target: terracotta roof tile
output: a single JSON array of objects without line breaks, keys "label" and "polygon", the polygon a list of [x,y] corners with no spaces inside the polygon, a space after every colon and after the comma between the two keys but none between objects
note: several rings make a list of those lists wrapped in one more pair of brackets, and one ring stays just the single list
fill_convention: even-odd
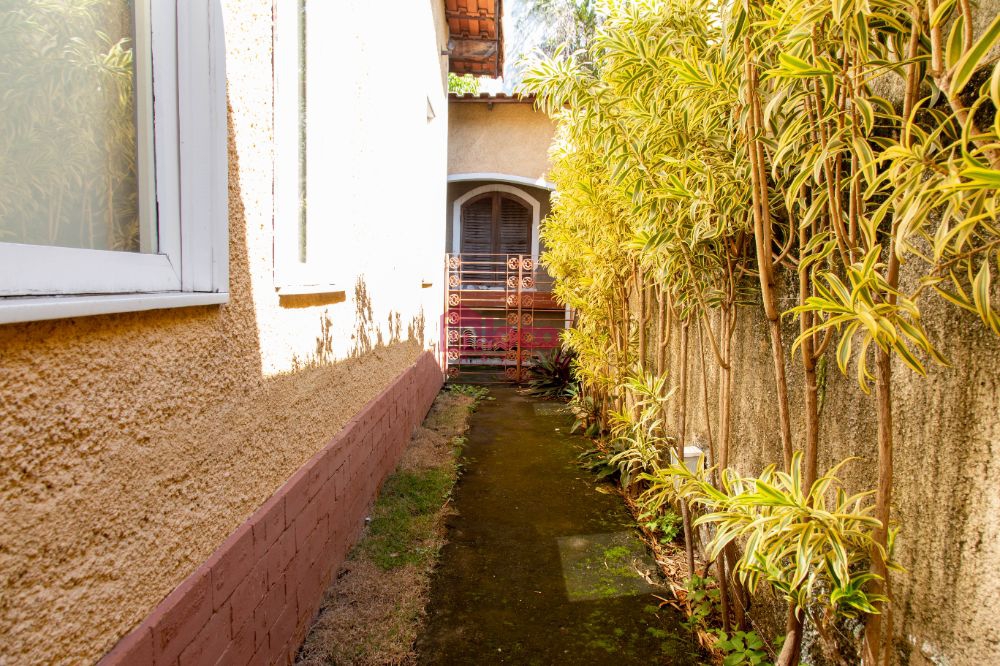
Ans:
[{"label": "terracotta roof tile", "polygon": [[449,101],[466,102],[499,103],[532,103],[536,100],[534,95],[526,95],[499,93],[493,94],[484,92],[479,94],[471,93],[449,93]]},{"label": "terracotta roof tile", "polygon": [[[459,74],[470,73],[480,75],[501,76],[503,67],[503,28],[500,18],[502,14],[502,0],[445,0],[446,16],[450,34],[450,39],[454,48],[450,62],[450,71]],[[489,42],[495,43],[491,48]]]}]

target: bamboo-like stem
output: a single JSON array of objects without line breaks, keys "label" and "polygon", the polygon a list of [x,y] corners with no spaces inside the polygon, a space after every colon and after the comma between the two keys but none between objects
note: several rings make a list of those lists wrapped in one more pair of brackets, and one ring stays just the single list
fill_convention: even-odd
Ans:
[{"label": "bamboo-like stem", "polygon": [[638,330],[637,361],[640,373],[645,373],[646,366],[647,338],[646,328],[648,324],[647,303],[647,291],[645,281],[645,272],[643,266],[636,260],[634,269],[635,279],[635,292],[638,310],[637,317]]},{"label": "bamboo-like stem", "polygon": [[657,328],[656,371],[658,376],[662,376],[666,370],[666,352],[669,340],[669,326],[667,320],[667,310],[665,302],[666,298],[662,286],[655,287],[656,292],[657,314]]},{"label": "bamboo-like stem", "polygon": [[[688,349],[689,327],[688,321],[681,324],[680,347],[679,396],[677,421],[678,435],[676,445],[676,454],[681,465],[684,460],[684,448],[686,439],[688,383]],[[682,499],[680,503],[689,579],[695,575],[695,569],[693,543],[693,531],[691,525],[691,518],[687,502]]]},{"label": "bamboo-like stem", "polygon": [[701,371],[703,392],[703,399],[705,407],[704,418],[707,442],[709,450],[709,458],[713,467],[712,480],[716,487],[721,487],[721,481],[719,477],[718,452],[715,439],[713,435],[713,428],[708,408],[709,402],[709,398],[707,364],[705,357],[704,333],[699,329],[698,333],[700,370]]},{"label": "bamboo-like stem", "polygon": [[[873,539],[879,547],[872,550],[872,571],[882,579],[873,584],[873,592],[889,596],[890,584],[888,568],[881,552],[887,549],[893,485],[893,458],[892,370],[890,352],[880,346],[875,350],[878,460],[878,483],[876,493],[875,517],[880,521],[879,527],[874,530]],[[867,666],[875,666],[889,663],[891,653],[892,631],[892,609],[891,600],[887,603],[875,603],[878,612],[867,617],[862,653],[863,663]],[[900,263],[896,247],[896,231],[898,220],[894,218],[890,238],[886,274],[886,281],[890,290],[885,296],[890,305],[896,303],[896,291],[898,287]],[[908,55],[911,60],[916,57],[922,20],[919,4],[915,9]],[[902,122],[908,122],[912,113],[912,108],[904,107]],[[907,77],[917,77],[917,68],[907,69]],[[937,2],[929,0],[928,10]],[[934,39],[932,27],[932,44]]]},{"label": "bamboo-like stem", "polygon": [[[730,417],[731,395],[731,368],[729,362],[731,346],[728,342],[722,348],[725,364],[719,364],[718,397],[718,444],[719,454],[718,463],[721,470],[729,468],[729,442],[731,421]],[[725,341],[730,340],[729,330],[730,320],[728,308],[719,311],[719,338]]]},{"label": "bamboo-like stem", "polygon": [[[791,424],[788,403],[788,392],[784,361],[784,347],[781,335],[780,316],[776,303],[774,270],[771,259],[769,195],[763,158],[763,153],[758,134],[762,125],[762,118],[757,90],[757,70],[753,60],[749,36],[744,36],[744,47],[747,102],[750,106],[747,116],[747,130],[751,168],[754,235],[759,282],[765,316],[768,321],[775,380],[779,427],[785,469],[790,468],[792,456]],[[750,0],[747,0],[746,10],[750,13]]]},{"label": "bamboo-like stem", "polygon": [[[759,136],[763,126],[758,90],[757,69],[753,60],[750,39],[748,34],[744,39],[745,73],[747,102],[750,106],[747,127],[751,168],[755,245],[757,257],[760,285],[765,314],[769,324],[779,415],[784,466],[786,470],[790,470],[792,459],[791,427],[788,406],[787,381],[785,374],[783,342],[781,337],[780,320],[776,304],[773,267],[771,263],[770,230],[770,203],[763,152]],[[782,666],[791,666],[798,663],[802,634],[802,625],[796,614],[790,610],[786,626],[786,640],[777,662]],[[750,0],[746,1],[746,12],[751,13]]]},{"label": "bamboo-like stem", "polygon": [[[803,408],[805,419],[803,487],[805,492],[808,493],[817,477],[818,442],[819,438],[818,391],[816,357],[813,338],[811,335],[805,335],[800,346],[801,357],[804,375],[803,390]],[[811,294],[812,273],[811,268],[799,272],[799,305],[803,305]],[[799,315],[800,330],[803,334],[813,326],[813,313],[804,312]],[[804,230],[800,230],[800,245],[804,247],[807,241]]]}]

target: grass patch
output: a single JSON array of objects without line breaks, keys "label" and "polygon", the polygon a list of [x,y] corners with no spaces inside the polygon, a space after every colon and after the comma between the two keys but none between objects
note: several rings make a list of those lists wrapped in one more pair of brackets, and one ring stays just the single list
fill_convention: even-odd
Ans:
[{"label": "grass patch", "polygon": [[386,570],[409,564],[425,564],[436,555],[438,548],[431,537],[435,534],[438,515],[450,497],[456,474],[453,466],[435,469],[397,472],[385,484],[376,504],[368,534],[358,548],[360,555],[369,558],[381,569]]}]

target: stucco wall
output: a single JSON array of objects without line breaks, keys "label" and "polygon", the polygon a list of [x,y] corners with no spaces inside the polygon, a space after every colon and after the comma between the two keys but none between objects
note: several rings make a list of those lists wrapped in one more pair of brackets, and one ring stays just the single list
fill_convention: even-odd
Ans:
[{"label": "stucco wall", "polygon": [[[262,502],[427,346],[436,342],[442,295],[439,274],[444,240],[447,109],[440,47],[446,40],[439,2],[408,3],[405,12],[386,14],[375,4],[357,0],[340,5],[353,25],[379,25],[378,32],[358,31],[358,58],[340,65],[357,67],[363,84],[349,91],[357,121],[350,131],[357,142],[339,156],[351,174],[331,174],[326,186],[337,195],[341,211],[329,220],[336,242],[321,247],[344,294],[279,299],[274,288],[272,68],[272,0],[224,0],[229,103],[230,302],[226,305],[0,326],[0,587],[0,664],[93,663],[194,569]],[[405,215],[370,202],[408,201]],[[428,101],[436,108],[436,119],[427,120]]]},{"label": "stucco wall", "polygon": [[[897,554],[907,573],[894,575],[896,646],[901,664],[924,666],[946,664],[958,666],[993,663],[1000,652],[1000,584],[995,574],[1000,568],[1000,495],[995,486],[1000,470],[1000,342],[975,317],[930,301],[922,308],[927,331],[950,362],[950,367],[930,367],[926,378],[917,376],[898,363],[894,363],[894,484],[893,519],[901,526]],[[768,332],[760,307],[743,308],[734,339],[734,397],[732,455],[736,466],[745,473],[758,473],[765,465],[781,460]],[[841,375],[830,352],[822,392],[820,471],[849,456],[859,457],[842,471],[855,491],[876,487],[877,455],[874,395],[866,397],[853,378]],[[687,419],[692,432],[691,443],[707,445],[698,337],[692,336],[689,398],[693,402]],[[796,446],[801,445],[802,373],[797,355],[787,365]],[[706,342],[712,432],[717,434],[715,364]],[[783,337],[789,350],[798,326],[786,326]],[[678,363],[677,336],[673,338],[672,367]],[[782,302],[788,304],[793,296],[786,283]]]},{"label": "stucco wall", "polygon": [[449,122],[448,175],[486,173],[519,176],[534,182],[543,182],[549,169],[548,150],[554,136],[555,124],[543,112],[536,110],[531,103],[506,103],[460,102],[452,101],[449,105]]},{"label": "stucco wall", "polygon": [[426,352],[362,409],[214,551],[101,661],[101,666],[128,666],[157,664],[228,665],[292,663],[327,588],[360,535],[375,494],[393,467],[440,390],[443,378],[433,354]]}]

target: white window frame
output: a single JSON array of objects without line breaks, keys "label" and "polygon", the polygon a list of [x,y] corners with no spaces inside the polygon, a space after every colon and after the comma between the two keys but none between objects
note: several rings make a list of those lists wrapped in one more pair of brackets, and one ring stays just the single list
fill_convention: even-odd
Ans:
[{"label": "white window frame", "polygon": [[157,252],[125,252],[7,243],[0,243],[0,323],[223,303],[228,302],[228,176],[225,53],[223,23],[219,1],[138,0],[135,4],[136,18],[135,62],[137,70],[136,103],[138,123],[140,223],[144,229],[143,249]]},{"label": "white window frame", "polygon": [[[300,261],[300,188],[301,166],[299,158],[300,126],[299,96],[300,92],[299,66],[300,38],[298,10],[298,0],[276,0],[273,38],[274,110],[274,253],[273,279],[275,290],[279,296],[332,293],[342,291],[343,287],[334,283],[329,257],[317,258],[315,244],[310,252],[310,239],[315,238],[307,212],[306,229],[306,261]],[[307,127],[308,123],[308,101],[307,97]]]}]

